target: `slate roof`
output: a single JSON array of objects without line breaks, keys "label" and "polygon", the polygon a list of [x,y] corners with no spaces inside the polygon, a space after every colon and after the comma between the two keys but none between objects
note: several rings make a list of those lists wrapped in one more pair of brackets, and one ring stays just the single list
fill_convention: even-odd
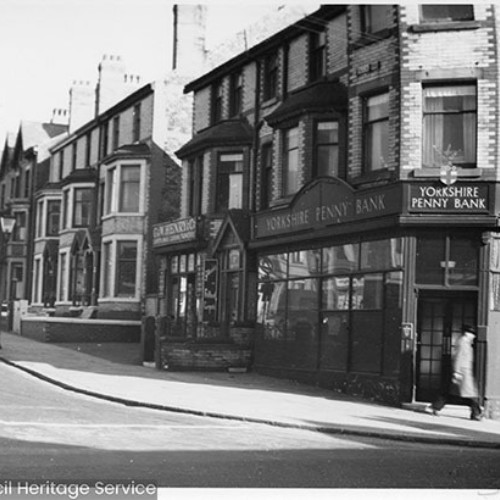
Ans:
[{"label": "slate roof", "polygon": [[246,121],[238,119],[236,120],[227,120],[220,122],[215,125],[200,131],[189,141],[175,153],[180,159],[199,150],[211,147],[221,146],[242,145],[251,144],[253,140],[253,129]]}]

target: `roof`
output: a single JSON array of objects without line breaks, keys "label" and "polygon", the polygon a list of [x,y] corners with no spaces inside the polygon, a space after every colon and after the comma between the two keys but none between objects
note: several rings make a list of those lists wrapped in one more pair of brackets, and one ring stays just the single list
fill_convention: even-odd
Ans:
[{"label": "roof", "polygon": [[321,112],[333,110],[341,111],[347,109],[348,101],[348,95],[346,87],[341,82],[319,82],[289,94],[284,102],[269,115],[265,119],[271,126],[278,122],[286,120],[307,112]]},{"label": "roof", "polygon": [[23,149],[26,150],[39,145],[51,138],[52,138],[68,131],[68,126],[59,124],[28,121],[22,121],[19,130],[19,134],[21,134],[22,138]]},{"label": "roof", "polygon": [[106,157],[104,163],[108,163],[117,158],[129,158],[142,157],[149,156],[151,152],[150,147],[146,144],[141,143],[137,144],[129,144],[120,146],[119,148],[113,151],[110,155]]},{"label": "roof", "polygon": [[245,120],[227,120],[220,122],[213,126],[205,129],[199,132],[188,142],[175,153],[180,159],[196,151],[209,147],[251,144],[253,140],[253,129]]},{"label": "roof", "polygon": [[209,84],[213,81],[241,66],[245,63],[253,60],[274,47],[282,46],[284,42],[306,32],[317,30],[318,24],[322,20],[330,19],[345,11],[347,5],[335,4],[322,5],[322,6],[313,13],[290,25],[247,50],[230,59],[226,62],[187,84],[184,89],[185,93],[198,90]]}]

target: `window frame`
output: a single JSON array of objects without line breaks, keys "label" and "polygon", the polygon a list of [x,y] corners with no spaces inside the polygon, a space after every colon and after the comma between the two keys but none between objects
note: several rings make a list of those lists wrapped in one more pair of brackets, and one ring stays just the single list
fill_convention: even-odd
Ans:
[{"label": "window frame", "polygon": [[273,197],[273,160],[274,146],[272,141],[262,143],[261,148],[261,201],[260,205],[262,209],[269,208]]},{"label": "window frame", "polygon": [[277,97],[278,95],[279,69],[279,61],[280,59],[278,51],[274,51],[266,56],[264,59],[263,92],[263,97],[264,101],[267,101]]},{"label": "window frame", "polygon": [[[300,190],[301,186],[299,175],[300,175],[300,128],[298,123],[294,125],[282,130],[282,184],[281,189],[283,197],[287,197],[292,196]],[[297,178],[294,183],[294,185],[290,189],[291,171],[290,169],[292,154],[297,156],[296,160],[297,166],[296,174]],[[290,145],[290,136],[294,130],[296,135],[295,144]]]},{"label": "window frame", "polygon": [[327,70],[327,36],[326,29],[318,32],[314,32],[309,35],[309,82],[315,82],[325,77]]},{"label": "window frame", "polygon": [[223,117],[223,94],[224,96],[223,78],[213,83],[211,90],[211,99],[212,103],[211,110],[211,124],[214,125],[222,121]]},{"label": "window frame", "polygon": [[[438,85],[430,84],[424,84],[422,87],[422,164],[427,167],[434,168],[450,164],[464,168],[477,168],[478,152],[478,93],[477,82],[446,82]],[[439,116],[444,117],[453,115],[461,115],[463,127],[466,115],[474,115],[474,142],[473,161],[465,161],[465,148],[463,148],[464,152],[464,161],[458,160],[453,155],[452,150],[448,153],[449,146],[442,151],[437,153],[440,157],[439,164],[435,165],[436,160],[429,162],[426,157],[431,153],[425,151],[431,146],[427,144],[427,137],[430,131],[427,131],[426,118],[433,116]],[[461,94],[462,98],[468,95],[474,95],[474,108],[469,110],[459,110],[461,111],[443,109],[432,111],[427,109],[427,100],[426,91],[430,92],[434,89],[459,89],[460,87],[469,88],[474,88],[474,94]],[[442,132],[446,128],[443,122],[442,127]],[[465,140],[463,140],[461,145],[465,146]],[[430,155],[435,158],[435,152]]]},{"label": "window frame", "polygon": [[[217,163],[215,179],[216,184],[215,195],[215,213],[221,213],[226,210],[234,208],[236,209],[244,207],[244,182],[245,160],[245,153],[241,150],[235,151],[219,151],[217,158]],[[238,206],[233,206],[232,201],[231,181],[233,176],[238,176],[240,184],[240,191],[237,197],[240,201]],[[241,160],[230,160],[224,161],[222,157],[233,157],[240,156]],[[220,198],[227,190],[227,199],[221,200]],[[221,194],[221,187],[225,189]]]},{"label": "window frame", "polygon": [[187,205],[188,215],[192,217],[201,215],[203,203],[203,189],[204,169],[203,156],[198,156],[188,160],[188,196]]},{"label": "window frame", "polygon": [[385,4],[368,4],[360,6],[361,30],[364,35],[374,35],[385,31],[389,29],[389,24],[387,23],[386,12],[388,8],[391,8],[391,5]]},{"label": "window frame", "polygon": [[120,144],[120,115],[115,115],[117,116],[113,117],[112,148],[114,150],[118,149],[118,148]]},{"label": "window frame", "polygon": [[[142,265],[143,239],[143,235],[113,235],[102,240],[101,248],[103,259],[103,271],[101,274],[100,293],[99,302],[111,301],[116,302],[137,302],[140,297],[140,292],[141,284],[140,280]],[[118,274],[119,270],[118,259],[118,251],[120,243],[134,243],[136,249],[134,295],[118,295]],[[108,255],[108,260],[105,259]]]},{"label": "window frame", "polygon": [[132,129],[132,142],[138,142],[141,137],[141,116],[142,110],[141,101],[133,106],[133,115],[132,122],[133,120]]},{"label": "window frame", "polygon": [[[329,173],[328,176],[337,177],[341,177],[340,152],[340,134],[341,124],[339,119],[334,118],[330,119],[322,119],[314,120],[313,145],[314,156],[313,159],[313,170],[312,174],[313,178],[328,175],[320,172],[320,162],[319,164],[320,156],[319,151],[321,147],[326,147],[331,146],[336,147],[336,175]],[[318,129],[321,124],[331,124],[337,124],[336,136],[337,134],[337,142],[319,142],[319,131]]]},{"label": "window frame", "polygon": [[[363,173],[367,174],[368,173],[376,172],[387,169],[388,165],[388,158],[385,158],[385,162],[383,165],[376,168],[372,165],[372,157],[373,147],[375,143],[373,133],[376,129],[374,128],[380,124],[386,123],[387,128],[386,143],[382,143],[379,145],[383,153],[384,149],[389,154],[390,138],[390,133],[389,129],[390,123],[390,93],[388,89],[379,92],[370,94],[363,97]],[[372,119],[369,118],[370,108],[369,101],[385,96],[387,97],[387,111],[385,115]]]},{"label": "window frame", "polygon": [[230,90],[229,113],[232,118],[233,117],[237,116],[242,112],[243,108],[243,73],[240,69],[239,71],[233,73],[230,77]]}]

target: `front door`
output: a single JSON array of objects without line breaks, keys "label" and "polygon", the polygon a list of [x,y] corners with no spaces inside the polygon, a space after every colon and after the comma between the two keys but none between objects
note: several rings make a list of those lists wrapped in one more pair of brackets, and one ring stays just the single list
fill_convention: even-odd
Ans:
[{"label": "front door", "polygon": [[452,365],[452,357],[457,339],[460,337],[463,323],[476,325],[476,311],[477,295],[472,293],[457,294],[453,293],[435,294],[421,291],[418,303],[417,326],[416,379],[416,401],[432,401],[440,391],[446,391],[451,377]]}]

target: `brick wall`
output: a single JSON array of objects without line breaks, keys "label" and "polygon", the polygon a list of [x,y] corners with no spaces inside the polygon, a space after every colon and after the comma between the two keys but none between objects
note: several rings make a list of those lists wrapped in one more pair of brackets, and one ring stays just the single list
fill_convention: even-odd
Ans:
[{"label": "brick wall", "polygon": [[140,342],[141,326],[140,321],[110,321],[88,320],[61,318],[28,318],[22,318],[21,325],[21,336],[44,342],[53,342],[57,343],[72,342]]}]

